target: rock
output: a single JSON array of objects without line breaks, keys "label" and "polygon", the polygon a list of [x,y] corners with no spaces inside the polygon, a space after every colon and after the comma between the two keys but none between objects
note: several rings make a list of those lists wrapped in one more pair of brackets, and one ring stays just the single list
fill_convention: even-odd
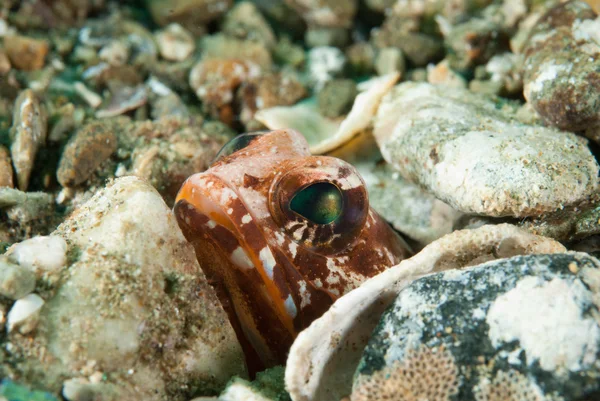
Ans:
[{"label": "rock", "polygon": [[258,9],[255,4],[249,1],[243,1],[236,4],[227,14],[222,26],[222,32],[233,37],[240,39],[246,39],[263,43],[269,49],[273,49],[276,44],[276,37],[270,25]]},{"label": "rock", "polygon": [[87,88],[84,83],[80,82],[76,82],[73,86],[74,89],[80,97],[84,99],[88,105],[95,109],[101,105],[103,100],[101,96]]},{"label": "rock", "polygon": [[238,102],[241,104],[240,119],[244,124],[248,124],[253,118],[256,111],[278,106],[290,106],[307,96],[307,90],[297,78],[295,75],[278,73],[276,74],[264,74],[259,77],[242,83],[237,93]]},{"label": "rock", "polygon": [[431,243],[416,255],[376,276],[336,301],[328,311],[308,328],[299,334],[290,351],[285,374],[286,387],[295,401],[318,401],[328,399],[340,399],[350,394],[354,375],[364,349],[382,314],[394,300],[401,290],[419,278],[432,273],[455,269],[462,269],[492,260],[526,254],[566,252],[564,246],[550,239],[532,235],[511,225],[503,224],[494,226],[486,226],[473,230],[456,231]]},{"label": "rock", "polygon": [[402,76],[406,69],[406,62],[403,54],[401,50],[397,48],[385,48],[380,50],[375,61],[374,67],[378,75],[385,75],[394,72],[399,72]]},{"label": "rock", "polygon": [[128,62],[130,55],[130,50],[128,46],[127,42],[119,40],[113,40],[103,47],[98,54],[99,58],[103,61],[107,63],[112,66],[119,67],[124,65]]},{"label": "rock", "polygon": [[208,59],[198,63],[190,72],[190,85],[199,99],[203,101],[204,108],[213,116],[218,118],[222,121],[229,124],[233,123],[234,112],[230,105],[234,99],[234,94],[237,89],[243,82],[256,78],[260,76],[260,69],[256,64],[241,60],[213,59]]},{"label": "rock", "polygon": [[269,71],[272,66],[272,60],[270,52],[266,46],[261,42],[250,40],[242,40],[221,34],[215,34],[203,38],[201,42],[202,56],[204,60],[210,59],[233,60],[241,60],[258,65],[264,71]]},{"label": "rock", "polygon": [[474,80],[469,83],[469,89],[474,92],[482,93],[486,93],[490,95],[497,95],[510,96],[518,94],[523,90],[522,61],[522,57],[509,52],[506,52],[492,57],[486,65],[485,70],[486,77],[483,79],[478,79]]},{"label": "rock", "polygon": [[222,16],[233,4],[233,0],[169,0],[165,2],[164,0],[144,0],[155,22],[161,26],[165,26],[171,23],[178,23],[187,29],[201,32],[205,29],[204,26]]},{"label": "rock", "polygon": [[350,79],[334,79],[326,82],[322,89],[318,92],[318,104],[320,112],[325,116],[331,118],[335,118],[347,114],[350,110],[358,93],[355,82]]},{"label": "rock", "polygon": [[299,68],[304,65],[306,55],[302,47],[291,42],[287,36],[283,36],[277,43],[275,48],[273,50],[273,56],[276,61],[283,64],[287,64],[295,68]]},{"label": "rock", "polygon": [[36,235],[43,235],[47,234],[55,228],[58,224],[60,217],[56,212],[56,207],[54,195],[42,192],[24,192],[11,188],[5,187],[0,189],[0,206],[5,212],[11,238],[10,239],[11,244]]},{"label": "rock", "polygon": [[108,118],[118,116],[139,108],[145,105],[148,101],[146,87],[143,85],[139,85],[134,87],[124,86],[113,89],[113,93],[108,102],[104,107],[96,112],[96,118]]},{"label": "rock", "polygon": [[183,100],[174,92],[163,96],[157,96],[155,99],[151,100],[151,115],[153,120],[157,121],[163,118],[170,117],[185,119],[190,117],[189,111]]},{"label": "rock", "polygon": [[460,211],[495,216],[535,216],[583,201],[597,190],[599,168],[584,139],[571,134],[540,126],[528,126],[514,121],[514,111],[507,107],[500,109],[491,100],[457,88],[451,91],[421,83],[405,83],[397,86],[383,98],[374,125],[374,135],[386,160],[406,178],[426,188],[439,198]]},{"label": "rock", "polygon": [[310,48],[324,46],[329,46],[343,48],[348,44],[350,37],[349,29],[344,27],[331,27],[309,26],[305,34],[305,40],[306,46]]},{"label": "rock", "polygon": [[448,54],[447,58],[450,67],[461,72],[472,70],[475,66],[486,64],[495,54],[508,47],[508,41],[500,25],[496,24],[493,20],[482,18],[475,18],[466,22],[453,26],[446,36],[444,43]]},{"label": "rock", "polygon": [[252,382],[239,378],[235,378],[229,382],[225,390],[219,396],[218,401],[291,401],[289,394],[285,391],[284,384],[284,370],[282,366],[278,366],[258,373],[256,379]]},{"label": "rock", "polygon": [[21,334],[25,334],[29,333],[35,329],[38,323],[41,309],[44,305],[44,300],[36,294],[30,294],[19,299],[14,303],[7,316],[7,330],[10,334],[13,330],[18,329]]},{"label": "rock", "polygon": [[355,14],[358,8],[358,0],[285,0],[286,4],[298,11],[306,22],[310,25],[326,27],[350,27]]},{"label": "rock", "polygon": [[0,49],[0,75],[6,75],[10,71],[12,67],[9,59],[4,49]]},{"label": "rock", "polygon": [[467,86],[466,80],[460,75],[454,71],[450,68],[448,60],[446,59],[434,66],[431,63],[427,68],[427,80],[430,84],[439,85],[443,85],[449,87],[462,88],[466,88]]},{"label": "rock", "polygon": [[384,162],[377,165],[356,166],[366,183],[369,195],[369,204],[387,221],[392,224],[395,229],[421,244],[425,245],[453,231],[455,224],[463,215],[445,203],[435,198],[434,196],[402,178],[398,172]]},{"label": "rock", "polygon": [[358,42],[351,45],[346,49],[345,54],[352,71],[357,75],[364,75],[371,74],[375,69],[374,61],[376,58],[376,52],[374,46],[368,42]]},{"label": "rock", "polygon": [[[63,278],[47,289],[48,296],[39,318],[38,328],[33,335],[26,337],[11,333],[8,339],[12,345],[4,360],[16,378],[35,377],[38,386],[57,393],[62,390],[65,380],[87,377],[90,384],[101,383],[103,400],[137,399],[185,401],[196,395],[212,394],[222,389],[232,375],[245,375],[242,349],[213,290],[205,279],[192,247],[183,237],[172,213],[155,189],[137,177],[124,177],[111,183],[74,212],[53,234],[63,236],[73,251],[67,265],[58,272]],[[100,381],[96,372],[103,374]]]},{"label": "rock", "polygon": [[180,24],[172,23],[155,34],[155,38],[160,54],[165,60],[174,61],[182,61],[188,58],[195,50],[195,43],[194,38],[191,33],[186,30]]},{"label": "rock", "polygon": [[71,401],[85,401],[99,399],[103,399],[103,394],[108,390],[102,384],[94,383],[90,383],[86,379],[80,378],[72,378],[74,379],[69,379],[64,382],[61,393],[66,400]]},{"label": "rock", "polygon": [[99,122],[94,122],[86,125],[78,130],[74,136],[70,139],[63,152],[57,172],[57,178],[60,184],[64,187],[71,187],[81,184],[86,181],[95,170],[108,158],[117,150],[117,137],[111,128],[104,125]]},{"label": "rock", "polygon": [[28,71],[38,70],[44,67],[45,63],[45,58],[49,51],[49,43],[45,40],[41,40],[19,35],[12,35],[4,38],[4,45],[7,54],[13,66],[18,69]]},{"label": "rock", "polygon": [[450,270],[419,279],[403,289],[392,305],[383,315],[364,352],[353,387],[352,400],[385,400],[393,394],[407,397],[413,394],[430,399],[489,400],[558,399],[568,401],[596,398],[599,390],[600,322],[598,318],[600,287],[600,262],[586,253],[518,256],[490,262],[463,270]]},{"label": "rock", "polygon": [[0,295],[8,298],[14,300],[21,298],[31,293],[35,289],[36,279],[34,274],[29,270],[4,260],[0,260]]},{"label": "rock", "polygon": [[24,191],[27,189],[38,149],[45,144],[47,133],[47,115],[37,97],[32,90],[28,89],[20,93],[15,102],[13,116],[13,124],[11,130],[12,144],[10,149],[19,189]]},{"label": "rock", "polygon": [[341,74],[346,62],[345,54],[339,49],[335,47],[315,47],[310,50],[308,54],[308,72],[311,81],[317,90],[321,88],[326,82]]},{"label": "rock", "polygon": [[0,146],[0,187],[7,187],[12,188],[14,187],[13,176],[13,169],[11,160],[9,152],[4,146]]},{"label": "rock", "polygon": [[600,38],[598,34],[600,27],[600,20],[590,6],[581,1],[570,1],[558,5],[546,13],[537,23],[523,52],[525,56],[524,71],[524,95],[547,124],[571,131],[579,131],[600,125]]},{"label": "rock", "polygon": [[39,277],[47,273],[59,271],[66,265],[67,259],[67,244],[62,237],[54,236],[40,236],[25,240],[12,246],[6,254],[12,262],[16,263],[23,269],[33,272]]}]

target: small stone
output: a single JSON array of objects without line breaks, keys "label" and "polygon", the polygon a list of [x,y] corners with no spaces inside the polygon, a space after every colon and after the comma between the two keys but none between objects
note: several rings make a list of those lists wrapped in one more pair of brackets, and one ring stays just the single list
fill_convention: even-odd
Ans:
[{"label": "small stone", "polygon": [[155,39],[157,43],[160,54],[164,59],[172,61],[182,61],[188,58],[195,50],[195,43],[194,38],[191,33],[184,29],[180,24],[172,23],[155,34]]},{"label": "small stone", "polygon": [[553,8],[538,21],[523,52],[525,56],[524,70],[524,95],[547,124],[571,131],[580,131],[600,125],[600,35],[600,17],[583,1],[571,1],[560,4]]},{"label": "small stone", "polygon": [[310,48],[324,46],[330,46],[342,48],[346,46],[350,38],[350,33],[347,27],[331,27],[309,26],[309,27],[305,34],[305,43]]},{"label": "small stone", "polygon": [[14,329],[18,329],[21,334],[26,334],[34,330],[38,324],[40,312],[44,304],[44,300],[36,294],[30,294],[17,300],[9,311],[7,318],[7,329],[10,334]]},{"label": "small stone", "polygon": [[0,145],[0,187],[7,187],[12,188],[14,187],[13,178],[13,169],[9,152],[5,147]]},{"label": "small stone", "polygon": [[15,35],[13,36],[8,36],[4,38],[4,45],[8,56],[13,66],[18,69],[28,71],[38,70],[44,67],[45,63],[45,58],[49,51],[49,43],[45,40],[40,40],[24,36]]},{"label": "small stone", "polygon": [[36,278],[32,271],[18,265],[10,263],[4,260],[0,260],[0,295],[15,300],[24,297],[35,290]]},{"label": "small stone", "polygon": [[374,61],[376,57],[376,52],[374,46],[368,42],[357,42],[348,47],[345,52],[348,62],[352,70],[356,75],[371,74],[375,68]]},{"label": "small stone", "polygon": [[105,390],[101,384],[93,384],[82,378],[72,378],[63,382],[62,394],[65,399],[69,401],[87,401],[99,399],[102,399],[102,394]]},{"label": "small stone", "polygon": [[102,102],[102,97],[85,86],[85,84],[81,82],[77,82],[73,85],[75,90],[92,108],[96,108],[100,106]]},{"label": "small stone", "polygon": [[103,47],[98,54],[100,59],[104,61],[110,65],[117,67],[127,64],[130,54],[130,50],[126,43],[120,40],[113,40],[108,44]]},{"label": "small stone", "polygon": [[294,44],[287,36],[283,36],[277,43],[277,44],[273,51],[273,55],[276,61],[281,62],[279,63],[287,64],[295,68],[299,68],[304,64],[306,57],[304,50],[301,46]]},{"label": "small stone", "polygon": [[285,0],[286,4],[298,11],[306,22],[311,25],[326,27],[349,27],[352,23],[355,14],[358,8],[358,0]]},{"label": "small stone", "polygon": [[397,48],[385,48],[380,50],[377,56],[375,63],[375,69],[378,75],[385,75],[394,72],[399,72],[402,76],[406,69],[406,64],[404,56],[401,50]]},{"label": "small stone", "polygon": [[486,98],[458,88],[451,90],[426,84],[408,82],[396,86],[382,99],[374,125],[374,135],[385,159],[406,178],[428,189],[437,197],[460,211],[491,216],[538,216],[585,200],[597,191],[599,167],[584,139],[573,134],[535,125],[528,126],[514,120],[517,111],[508,105],[500,109],[496,103]]},{"label": "small stone", "polygon": [[335,118],[347,114],[351,109],[358,92],[356,84],[353,80],[347,79],[334,79],[326,82],[322,89],[319,91],[318,98],[319,111],[326,117]]},{"label": "small stone", "polygon": [[99,122],[91,123],[79,129],[75,135],[70,139],[63,152],[57,171],[57,178],[60,184],[64,187],[76,186],[86,181],[100,165],[104,161],[110,157],[117,149],[117,138],[114,132],[108,127]]},{"label": "small stone", "polygon": [[222,26],[222,32],[228,35],[241,39],[246,39],[263,43],[267,48],[271,49],[275,47],[276,41],[276,37],[271,27],[254,3],[247,1],[243,1],[236,4],[227,14]]},{"label": "small stone", "polygon": [[203,60],[211,59],[228,60],[241,60],[258,65],[264,71],[269,71],[272,66],[272,61],[271,54],[268,48],[261,42],[249,40],[242,40],[222,34],[216,34],[202,38],[201,45]]},{"label": "small stone", "polygon": [[47,116],[38,99],[32,90],[28,89],[21,92],[15,102],[13,117],[13,125],[11,129],[11,136],[13,139],[11,147],[11,154],[16,174],[19,189],[24,191],[27,189],[38,149],[45,144],[47,133]]},{"label": "small stone", "polygon": [[50,272],[57,271],[66,265],[66,260],[67,244],[61,237],[55,236],[39,236],[21,242],[12,246],[9,250],[7,254],[12,262],[16,263],[23,268],[34,272],[39,276],[46,272]]},{"label": "small stone", "polygon": [[427,81],[432,84],[437,85],[444,85],[449,87],[462,88],[466,88],[467,86],[466,80],[461,76],[450,68],[449,63],[446,59],[436,65],[429,65],[427,69]]},{"label": "small stone", "polygon": [[124,86],[115,88],[107,104],[101,109],[96,112],[96,118],[100,119],[103,118],[115,117],[139,108],[147,103],[147,93],[145,85],[139,85],[134,87]]},{"label": "small stone", "polygon": [[335,47],[315,47],[308,52],[308,70],[311,81],[317,90],[321,88],[326,82],[341,74],[346,63],[346,59],[344,53],[339,49]]},{"label": "small stone", "polygon": [[190,31],[200,34],[207,29],[204,27],[211,22],[216,20],[227,12],[233,4],[233,0],[144,0],[155,22],[161,26],[165,26],[171,23],[178,23]]},{"label": "small stone", "polygon": [[1,50],[0,48],[0,75],[6,75],[11,69],[11,64],[9,59],[7,55],[2,48]]}]

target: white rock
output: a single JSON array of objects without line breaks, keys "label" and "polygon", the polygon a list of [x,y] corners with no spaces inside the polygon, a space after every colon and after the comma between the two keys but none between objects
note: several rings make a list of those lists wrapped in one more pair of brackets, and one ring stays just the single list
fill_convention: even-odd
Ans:
[{"label": "white rock", "polygon": [[20,266],[1,260],[0,263],[0,295],[1,295],[14,300],[21,298],[35,290],[36,280],[35,274],[31,271]]},{"label": "white rock", "polygon": [[337,75],[341,73],[346,61],[344,53],[339,49],[335,47],[325,46],[321,46],[310,49],[308,56],[308,63],[309,75],[317,90],[321,88],[325,83]]},{"label": "white rock", "polygon": [[31,332],[38,325],[40,310],[44,304],[44,300],[36,294],[29,294],[15,302],[8,314],[7,321],[7,328],[9,333],[16,329],[23,334]]},{"label": "white rock", "polygon": [[156,32],[155,38],[161,55],[164,59],[172,61],[182,61],[188,58],[192,54],[195,49],[195,44],[194,39],[190,32],[189,32],[180,25],[176,23],[172,23],[157,33]]},{"label": "white rock", "polygon": [[8,252],[9,258],[21,266],[31,270],[39,274],[55,271],[65,266],[66,262],[67,243],[64,239],[58,236],[39,236],[24,241],[11,247]]}]

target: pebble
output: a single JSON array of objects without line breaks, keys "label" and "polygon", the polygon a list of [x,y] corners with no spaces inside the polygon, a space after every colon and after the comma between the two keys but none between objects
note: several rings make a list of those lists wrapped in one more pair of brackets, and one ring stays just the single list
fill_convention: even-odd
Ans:
[{"label": "pebble", "polygon": [[239,39],[246,39],[263,43],[269,49],[274,49],[277,39],[273,30],[265,18],[255,4],[249,1],[241,1],[234,6],[226,15],[221,29],[223,33]]},{"label": "pebble", "polygon": [[7,55],[2,48],[1,50],[0,48],[0,75],[6,75],[10,71],[12,67],[9,59]]},{"label": "pebble", "polygon": [[285,0],[286,4],[298,11],[303,18],[309,25],[313,25],[325,27],[348,27],[350,26],[358,8],[358,0]]},{"label": "pebble", "polygon": [[113,130],[100,122],[95,122],[86,125],[78,130],[70,139],[65,148],[58,166],[57,175],[58,182],[64,187],[70,187],[79,185],[86,181],[102,163],[112,155],[117,149],[117,138]]},{"label": "pebble", "polygon": [[332,47],[345,48],[350,40],[350,33],[348,29],[343,27],[331,27],[309,26],[305,34],[304,41],[307,47],[332,46]]},{"label": "pebble", "polygon": [[394,72],[399,72],[401,76],[405,73],[406,69],[406,63],[404,55],[399,48],[382,48],[378,53],[375,61],[374,68],[378,75],[385,75]]},{"label": "pebble", "polygon": [[600,20],[590,6],[581,1],[572,1],[560,4],[553,8],[540,19],[533,29],[523,52],[525,56],[524,69],[524,95],[547,124],[571,131],[579,131],[600,125],[600,35]]},{"label": "pebble", "polygon": [[354,381],[352,400],[380,401],[392,396],[417,393],[428,399],[472,399],[479,400],[502,399],[526,400],[533,399],[556,399],[570,401],[593,398],[599,391],[600,324],[597,319],[600,290],[600,261],[583,253],[518,256],[494,261],[462,270],[450,270],[416,280],[401,291],[391,307],[384,313],[365,350]]},{"label": "pebble", "polygon": [[0,260],[0,295],[8,298],[14,300],[21,298],[32,292],[35,288],[36,282],[36,278],[33,272],[18,265],[8,262],[4,260]]},{"label": "pebble", "polygon": [[25,191],[29,184],[30,176],[32,172],[37,152],[45,144],[47,133],[47,117],[46,113],[35,94],[32,90],[28,89],[21,92],[15,101],[13,116],[13,124],[11,130],[12,143],[10,149],[19,189]]},{"label": "pebble", "polygon": [[109,43],[100,49],[98,55],[101,60],[107,63],[112,66],[118,67],[127,64],[130,54],[130,49],[127,44],[127,43],[121,40],[114,40]]},{"label": "pebble", "polygon": [[0,187],[7,187],[12,188],[14,187],[13,176],[13,169],[9,151],[6,147],[0,145]]},{"label": "pebble", "polygon": [[8,313],[7,318],[7,327],[8,333],[14,332],[12,330],[18,329],[21,334],[25,334],[29,333],[35,329],[39,321],[39,317],[41,309],[44,305],[44,300],[36,294],[29,294],[17,300]]},{"label": "pebble", "polygon": [[130,111],[135,110],[145,105],[148,100],[146,87],[141,84],[133,87],[125,86],[117,87],[113,89],[113,92],[108,102],[104,107],[97,111],[95,115],[98,119],[114,117],[124,114]]},{"label": "pebble", "polygon": [[102,97],[85,86],[85,84],[81,82],[75,82],[74,87],[75,91],[93,108],[97,108],[101,105],[103,100]]},{"label": "pebble", "polygon": [[17,264],[22,268],[35,273],[38,277],[47,272],[53,272],[58,271],[66,265],[67,258],[66,254],[67,250],[67,244],[64,239],[58,236],[38,236],[21,242],[14,245],[10,248],[7,253],[9,260]]},{"label": "pebble", "polygon": [[145,2],[155,22],[161,26],[165,26],[171,23],[179,23],[187,29],[193,32],[194,30],[200,33],[206,30],[206,25],[211,22],[216,20],[226,13],[233,4],[233,0],[146,0]]},{"label": "pebble", "polygon": [[[233,329],[212,288],[207,282],[197,261],[192,245],[185,240],[170,209],[151,185],[136,177],[124,177],[113,181],[70,215],[53,234],[62,237],[77,251],[69,261],[68,272],[48,290],[49,295],[39,317],[38,329],[29,337],[13,336],[11,350],[2,360],[20,371],[36,371],[37,385],[55,393],[62,391],[66,380],[91,376],[100,369],[105,376],[100,385],[116,399],[189,400],[196,394],[213,394],[221,390],[232,375],[246,376],[243,354]],[[29,351],[44,348],[44,357]],[[65,330],[62,322],[68,322],[69,329]],[[191,382],[195,385],[191,387],[180,385]]]},{"label": "pebble", "polygon": [[160,54],[165,60],[174,61],[182,61],[188,58],[195,50],[195,43],[193,35],[180,25],[175,23],[172,23],[156,33],[155,38]]},{"label": "pebble", "polygon": [[553,211],[585,200],[598,189],[598,165],[590,151],[585,140],[575,135],[540,126],[528,126],[514,120],[515,111],[507,107],[499,110],[493,101],[458,88],[451,91],[427,84],[410,82],[398,85],[385,96],[378,110],[374,125],[374,135],[386,160],[406,178],[426,188],[439,198],[460,211],[495,216],[534,216]]},{"label": "pebble", "polygon": [[102,399],[102,394],[105,390],[102,385],[93,384],[82,378],[74,378],[65,380],[61,393],[66,400],[71,401],[86,401]]},{"label": "pebble", "polygon": [[438,85],[442,85],[449,87],[466,88],[467,84],[466,80],[460,75],[454,71],[450,68],[448,60],[443,60],[435,66],[431,64],[427,67],[427,81],[431,84]]},{"label": "pebble", "polygon": [[350,79],[334,79],[327,81],[319,92],[317,97],[319,110],[324,117],[335,118],[347,114],[351,109],[358,92],[356,83]]},{"label": "pebble", "polygon": [[258,65],[262,71],[270,71],[273,63],[270,51],[262,42],[247,40],[243,40],[223,34],[216,34],[203,37],[201,43],[202,56],[204,60],[210,59],[233,60],[248,62]]},{"label": "pebble", "polygon": [[316,47],[309,50],[308,55],[308,73],[311,81],[317,90],[323,87],[324,84],[335,77],[341,75],[346,63],[346,58],[343,52],[336,47],[323,46],[325,47]]},{"label": "pebble", "polygon": [[370,42],[358,42],[351,45],[345,50],[345,54],[352,71],[358,75],[370,75],[375,69],[376,49]]},{"label": "pebble", "polygon": [[7,54],[13,66],[18,69],[28,71],[38,70],[44,67],[45,63],[45,59],[49,51],[49,45],[47,41],[18,35],[12,35],[4,37],[4,46]]}]

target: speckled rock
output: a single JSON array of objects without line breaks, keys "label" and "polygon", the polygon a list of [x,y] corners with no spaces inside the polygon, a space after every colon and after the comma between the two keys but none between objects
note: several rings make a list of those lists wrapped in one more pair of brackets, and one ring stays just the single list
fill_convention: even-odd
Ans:
[{"label": "speckled rock", "polygon": [[228,60],[241,60],[258,65],[264,71],[269,71],[272,66],[272,58],[269,49],[261,41],[245,40],[219,33],[202,38],[200,47],[201,47],[203,60],[213,59]]},{"label": "speckled rock", "polygon": [[259,373],[258,372],[256,379],[252,382],[239,378],[235,378],[229,382],[225,390],[218,396],[218,401],[292,401],[289,395],[284,388],[284,367],[278,366]]},{"label": "speckled rock", "polygon": [[23,268],[18,265],[9,262],[5,260],[0,260],[0,295],[15,300],[25,296],[32,292],[35,287],[35,275],[29,270]]},{"label": "speckled rock", "polygon": [[9,237],[3,240],[13,243],[36,235],[45,235],[52,231],[59,224],[61,217],[56,211],[55,197],[51,194],[40,192],[23,192],[15,189],[5,187],[0,189],[0,207],[4,214],[2,223],[0,223],[0,232],[4,232]]},{"label": "speckled rock", "polygon": [[0,187],[7,187],[14,188],[13,175],[13,169],[11,161],[10,154],[7,148],[3,146],[0,146]]},{"label": "speckled rock", "polygon": [[205,28],[205,25],[221,17],[232,6],[233,0],[144,0],[155,22],[160,25],[164,26],[170,23],[178,23],[192,31],[202,32]]},{"label": "speckled rock", "polygon": [[566,130],[577,131],[600,125],[600,34],[600,20],[590,6],[582,1],[570,1],[559,5],[547,12],[538,22],[532,32],[528,43],[523,51],[526,57],[524,67],[524,95],[542,117],[546,123]]},{"label": "speckled rock", "polygon": [[159,52],[164,59],[172,61],[182,61],[189,57],[195,49],[195,43],[194,38],[190,32],[189,32],[179,24],[174,23],[169,25],[162,30],[156,33],[155,36]]},{"label": "speckled rock", "polygon": [[222,26],[222,32],[240,39],[247,39],[262,42],[267,48],[271,49],[275,47],[276,41],[275,33],[265,18],[253,2],[243,1],[235,5],[227,14]]},{"label": "speckled rock", "polygon": [[26,337],[13,330],[7,339],[11,344],[4,359],[8,376],[22,383],[32,382],[55,393],[64,391],[63,384],[73,390],[71,379],[92,384],[103,401],[129,399],[184,401],[198,395],[209,395],[221,390],[232,375],[245,375],[242,351],[225,313],[198,265],[193,249],[183,237],[171,212],[154,188],[137,177],[126,177],[112,182],[71,215],[54,233],[66,239],[69,245],[68,264],[54,273],[62,279],[44,290],[45,304],[41,310],[36,330]]},{"label": "speckled rock", "polygon": [[49,45],[47,41],[42,39],[38,39],[22,36],[15,35],[13,36],[7,36],[4,40],[4,45],[7,54],[13,66],[18,69],[28,71],[41,69],[45,64],[45,58],[49,51]]},{"label": "speckled rock", "polygon": [[12,144],[10,149],[19,189],[24,191],[27,189],[37,153],[40,147],[44,145],[47,135],[47,116],[45,110],[32,90],[28,89],[20,93],[15,102],[13,114],[13,124],[11,130]]},{"label": "speckled rock", "polygon": [[383,315],[369,342],[357,371],[352,397],[352,401],[372,401],[418,397],[441,401],[534,400],[538,399],[569,401],[596,399],[600,394],[600,363],[600,320],[598,316],[600,305],[600,262],[585,253],[519,256],[491,262],[459,271],[451,270],[421,278],[402,290],[393,304]]},{"label": "speckled rock", "polygon": [[349,27],[356,12],[358,7],[358,0],[285,0],[286,4],[298,11],[309,25],[313,25],[325,27]]},{"label": "speckled rock", "polygon": [[565,247],[552,239],[532,235],[507,223],[470,230],[455,231],[426,246],[421,252],[365,282],[360,287],[338,299],[322,317],[314,321],[310,327],[299,334],[290,351],[286,368],[286,387],[295,401],[319,401],[329,399],[340,399],[351,394],[353,376],[358,365],[363,351],[382,314],[401,291],[415,280],[428,274],[453,269],[461,269],[496,259],[528,254],[566,252]]},{"label": "speckled rock", "polygon": [[117,139],[115,134],[110,128],[98,122],[87,125],[78,130],[76,134],[70,139],[64,150],[57,172],[57,178],[60,184],[65,187],[71,187],[81,184],[87,180],[101,164],[117,150]]},{"label": "speckled rock", "polygon": [[320,91],[317,98],[320,112],[325,116],[331,118],[339,117],[348,113],[352,107],[354,100],[358,93],[356,84],[353,80],[347,79],[334,79],[327,82]]},{"label": "speckled rock", "polygon": [[428,189],[437,197],[461,211],[494,216],[535,216],[583,201],[597,190],[599,167],[586,144],[586,140],[572,134],[540,126],[528,126],[514,120],[515,112],[509,107],[499,109],[494,101],[457,88],[450,91],[427,84],[405,83],[397,86],[385,96],[379,108],[375,122],[374,135],[386,160],[399,170],[404,177]]}]

